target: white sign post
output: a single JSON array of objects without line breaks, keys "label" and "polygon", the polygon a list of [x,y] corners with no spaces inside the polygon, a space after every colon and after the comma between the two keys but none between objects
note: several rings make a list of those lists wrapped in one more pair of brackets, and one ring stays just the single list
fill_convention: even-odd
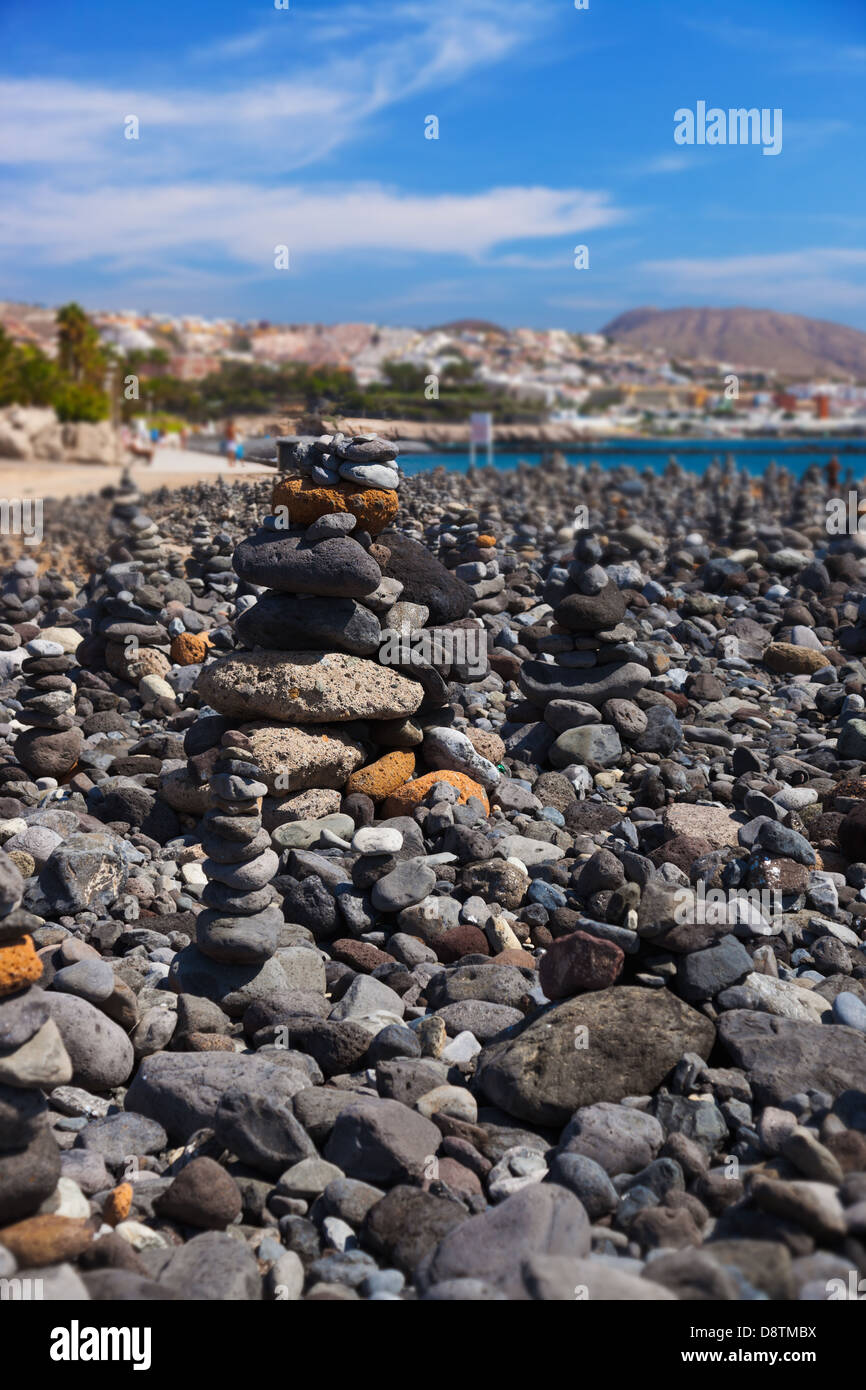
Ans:
[{"label": "white sign post", "polygon": [[486,446],[488,467],[493,465],[493,415],[489,412],[475,412],[470,415],[470,467],[474,468],[476,459],[476,445]]}]

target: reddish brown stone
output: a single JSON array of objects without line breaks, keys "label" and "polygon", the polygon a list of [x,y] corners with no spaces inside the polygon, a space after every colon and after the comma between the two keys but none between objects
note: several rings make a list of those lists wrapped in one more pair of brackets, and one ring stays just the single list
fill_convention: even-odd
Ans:
[{"label": "reddish brown stone", "polygon": [[830,665],[828,658],[822,651],[785,642],[773,642],[764,649],[763,660],[768,669],[778,673],[799,675],[812,673]]},{"label": "reddish brown stone", "polygon": [[480,730],[469,727],[465,732],[476,751],[495,765],[502,763],[506,753],[504,742],[498,735],[490,731]]},{"label": "reddish brown stone", "polygon": [[537,970],[539,966],[539,961],[531,953],[512,946],[495,955],[496,964],[510,965]]},{"label": "reddish brown stone", "polygon": [[838,828],[838,844],[850,862],[861,862],[866,849],[866,802],[861,802],[845,815]]},{"label": "reddish brown stone", "polygon": [[836,798],[855,799],[866,799],[866,778],[847,778],[834,784],[833,788],[822,794],[822,801],[825,807],[832,807]]},{"label": "reddish brown stone", "polygon": [[795,895],[805,892],[808,885],[809,871],[805,866],[793,860],[785,858],[753,858],[748,871],[747,880],[748,887]]},{"label": "reddish brown stone", "polygon": [[479,1177],[467,1167],[453,1158],[443,1157],[438,1160],[438,1179],[457,1191],[467,1193],[481,1194],[483,1190]]},{"label": "reddish brown stone", "polygon": [[808,818],[806,822],[806,834],[811,844],[837,849],[839,841],[839,829],[846,818],[842,813],[829,811]]},{"label": "reddish brown stone", "polygon": [[446,1135],[439,1150],[443,1156],[455,1160],[463,1166],[468,1168],[480,1178],[484,1178],[494,1164],[474,1145],[468,1139],[456,1135]]},{"label": "reddish brown stone", "polygon": [[690,707],[690,701],[683,693],[676,691],[665,691],[666,698],[672,702],[676,708],[678,715],[682,715],[686,713]]},{"label": "reddish brown stone", "polygon": [[856,1130],[847,1130],[842,1133],[829,1135],[822,1141],[837,1160],[844,1173],[866,1173],[866,1135]]},{"label": "reddish brown stone", "polygon": [[176,1222],[201,1228],[221,1230],[235,1221],[242,1211],[241,1192],[232,1176],[210,1157],[200,1156],[192,1160],[179,1172],[168,1189],[156,1198],[154,1209],[160,1215]]},{"label": "reddish brown stone", "polygon": [[436,953],[438,959],[443,963],[448,964],[457,961],[466,955],[473,954],[490,955],[490,948],[486,936],[479,928],[471,924],[459,924],[451,927],[435,926],[426,928],[424,934],[426,942]]},{"label": "reddish brown stone", "polygon": [[695,860],[711,852],[714,846],[708,839],[694,836],[679,835],[654,850],[648,857],[658,867],[665,863],[671,863],[687,874]]},{"label": "reddish brown stone", "polygon": [[624,963],[624,951],[615,944],[580,930],[553,942],[542,958],[539,969],[539,985],[549,999],[567,998],[583,990],[601,990],[613,985],[620,974]]},{"label": "reddish brown stone", "polygon": [[764,713],[758,706],[741,706],[732,713],[730,717],[733,721],[744,722],[756,718],[762,718]]},{"label": "reddish brown stone", "polygon": [[370,943],[349,938],[336,940],[330,943],[329,951],[332,958],[348,965],[362,973],[371,973],[379,966],[396,962],[394,957]]},{"label": "reddish brown stone", "polygon": [[376,562],[384,574],[391,557],[391,551],[387,546],[381,543],[372,543],[368,549],[368,553]]},{"label": "reddish brown stone", "polygon": [[519,659],[511,653],[497,649],[490,653],[489,660],[490,669],[506,681],[516,680],[522,667]]}]

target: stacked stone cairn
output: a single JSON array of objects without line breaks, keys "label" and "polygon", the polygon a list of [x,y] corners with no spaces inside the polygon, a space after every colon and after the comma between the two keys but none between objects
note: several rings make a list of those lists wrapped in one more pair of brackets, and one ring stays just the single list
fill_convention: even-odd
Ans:
[{"label": "stacked stone cairn", "polygon": [[213,531],[207,517],[199,516],[193,524],[191,555],[186,564],[186,580],[193,594],[201,595],[211,591],[227,602],[232,600],[238,587],[231,561],[234,545],[233,537],[226,530]]},{"label": "stacked stone cairn", "polygon": [[[253,1003],[286,1013],[286,990],[309,989],[313,970],[322,968],[312,942],[369,935],[379,919],[425,899],[437,882],[436,865],[428,864],[412,811],[429,796],[488,804],[481,784],[492,787],[500,775],[459,730],[441,727],[448,686],[433,666],[406,665],[405,673],[380,649],[383,633],[422,628],[431,614],[428,605],[403,598],[403,580],[382,574],[395,551],[408,578],[413,562],[432,564],[424,547],[394,533],[386,545],[374,539],[397,514],[397,447],[379,438],[335,436],[302,449],[297,474],[275,484],[271,516],[234,552],[234,568],[247,592],[239,601],[235,635],[244,646],[203,665],[196,686],[203,705],[184,742],[192,784],[209,781],[211,803],[201,824],[207,882],[194,945],[180,952],[171,973],[179,993],[204,995],[237,1018]],[[463,619],[473,594],[433,561],[436,582],[449,591],[438,599],[437,616]],[[415,750],[422,744],[428,772],[415,780]],[[380,829],[372,825],[378,813],[390,823]]]},{"label": "stacked stone cairn", "polygon": [[37,561],[29,556],[22,556],[16,559],[4,576],[3,587],[0,603],[4,620],[11,624],[38,620],[42,607]]},{"label": "stacked stone cairn", "polygon": [[103,495],[111,497],[113,501],[108,527],[109,534],[121,540],[125,535],[129,523],[138,512],[140,500],[140,494],[129,469],[125,468],[116,487],[107,490]]},{"label": "stacked stone cairn", "polygon": [[137,512],[130,522],[129,533],[124,544],[129,559],[136,564],[147,578],[157,577],[157,581],[167,582],[171,575],[165,572],[172,559],[167,552],[165,540],[160,533],[156,523],[144,513]]},{"label": "stacked stone cairn", "polygon": [[9,855],[0,850],[0,1226],[5,1227],[35,1213],[56,1188],[61,1172],[60,1150],[49,1124],[48,1107],[44,1093],[71,1081],[74,1070],[57,1026],[50,1016],[44,991],[35,987],[41,979],[43,966],[29,931],[42,923],[20,907],[25,884]]},{"label": "stacked stone cairn", "polygon": [[[171,576],[180,573],[180,555],[166,550],[166,542],[155,522],[141,510],[139,492],[130,474],[126,472],[116,490],[108,530],[114,541],[111,550],[112,560],[131,561],[149,578],[153,575],[157,581],[167,582]],[[163,501],[167,495],[163,492]]]},{"label": "stacked stone cairn", "polygon": [[[647,716],[632,701],[652,678],[643,650],[633,642],[633,628],[622,621],[626,612],[626,596],[601,562],[605,550],[599,539],[583,529],[578,534],[569,568],[553,568],[544,591],[544,600],[553,607],[555,626],[538,644],[538,658],[524,663],[520,673],[520,686],[530,703],[544,712],[551,765],[558,769],[580,764],[594,772],[615,765],[622,751],[619,733],[609,716],[621,716],[619,723],[632,719],[635,733],[645,730]],[[673,713],[663,702],[650,711],[650,717],[664,719]],[[599,711],[608,713],[608,722],[599,723]]]},{"label": "stacked stone cairn", "polygon": [[42,627],[55,624],[67,625],[73,616],[66,605],[74,598],[75,588],[54,566],[40,573],[37,561],[30,555],[22,555],[9,562],[0,593],[0,619],[5,623],[18,625],[33,624]]},{"label": "stacked stone cairn", "polygon": [[196,939],[199,950],[212,960],[231,965],[260,965],[270,959],[279,947],[283,918],[276,889],[270,886],[279,868],[278,856],[270,847],[270,838],[261,821],[261,799],[268,793],[248,737],[238,730],[224,732],[210,779],[211,805],[202,822],[202,845],[207,855],[202,868],[208,880],[202,896],[207,909],[196,920]]},{"label": "stacked stone cairn", "polygon": [[160,716],[175,710],[175,693],[165,680],[172,666],[170,647],[172,638],[165,606],[172,596],[173,586],[182,585],[185,592],[190,593],[179,576],[180,557],[169,551],[153,520],[137,510],[137,494],[124,491],[113,509],[110,529],[121,531],[107,555],[97,556],[89,593],[80,614],[90,621],[91,633],[77,653],[82,664],[97,672],[105,670],[123,681],[136,686],[146,712]]},{"label": "stacked stone cairn", "polygon": [[301,474],[309,477],[316,484],[327,487],[337,486],[342,482],[396,492],[400,481],[399,473],[395,465],[398,449],[396,445],[372,435],[357,435],[351,438],[338,433],[332,436],[324,436],[308,444],[299,443],[295,451],[296,464]]},{"label": "stacked stone cairn", "polygon": [[69,673],[77,668],[76,655],[66,652],[60,643],[38,638],[26,643],[27,655],[21,666],[26,682],[16,693],[22,705],[16,720],[26,728],[16,738],[14,749],[17,762],[35,778],[50,777],[59,779],[70,773],[77,763],[83,746],[83,735],[75,717],[76,686]]},{"label": "stacked stone cairn", "polygon": [[[235,552],[234,567],[248,594],[240,600],[235,634],[248,650],[204,667],[197,687],[211,708],[232,717],[280,721],[251,733],[257,751],[269,743],[262,768],[269,794],[264,802],[265,827],[274,831],[281,822],[339,812],[341,788],[365,760],[365,747],[374,742],[372,723],[391,724],[392,747],[397,725],[420,706],[424,689],[377,663],[383,624],[399,599],[403,585],[381,574],[389,553],[372,539],[397,512],[395,446],[365,436],[355,441],[337,437],[320,440],[300,459],[301,476],[276,485],[273,515]],[[389,782],[384,795],[412,775],[415,756],[401,751],[382,772]]]}]

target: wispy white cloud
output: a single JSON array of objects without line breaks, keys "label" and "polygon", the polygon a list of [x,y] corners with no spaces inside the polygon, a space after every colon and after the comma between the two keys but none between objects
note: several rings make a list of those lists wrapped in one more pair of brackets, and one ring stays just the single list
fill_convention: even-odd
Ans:
[{"label": "wispy white cloud", "polygon": [[94,262],[124,270],[167,256],[189,257],[196,264],[218,253],[238,266],[259,267],[264,275],[273,269],[275,245],[287,245],[297,268],[320,257],[382,251],[477,258],[515,242],[562,237],[570,247],[570,237],[620,221],[624,215],[605,192],[509,186],[470,194],[408,195],[376,184],[267,190],[241,183],[166,185],[152,188],[115,186],[62,191],[47,183],[21,193],[8,208],[0,228],[0,248],[12,253],[27,248],[29,259],[55,265]]},{"label": "wispy white cloud", "polygon": [[[376,135],[382,114],[415,98],[419,158],[429,154],[421,118],[445,92],[518,54],[527,59],[555,17],[528,0],[437,0],[369,0],[268,12],[251,29],[219,36],[182,57],[177,67],[186,80],[159,85],[88,83],[50,77],[0,79],[0,164],[5,164],[15,195],[6,199],[0,234],[0,251],[31,267],[74,267],[144,286],[172,287],[187,273],[205,287],[214,273],[235,284],[274,273],[274,247],[288,245],[295,274],[329,256],[403,259],[458,257],[480,269],[554,269],[567,264],[572,244],[587,233],[624,219],[607,191],[520,186],[418,195],[376,183],[321,181],[336,150]],[[125,139],[124,124],[131,115],[137,118],[139,139]],[[551,237],[561,239],[561,248],[532,249]]]},{"label": "wispy white cloud", "polygon": [[297,4],[287,10],[264,10],[264,18],[249,29],[199,45],[189,54],[191,61],[207,62],[241,58],[265,53],[282,59],[296,55],[300,41],[305,53],[339,44],[357,47],[393,45],[396,34],[404,48],[438,36],[447,44],[453,38],[482,40],[482,49],[495,37],[496,44],[511,44],[518,34],[546,28],[549,20],[527,0],[512,0],[505,13],[499,0],[438,0],[434,8],[420,0],[368,0],[364,3],[339,3],[329,0],[321,10],[302,9]]},{"label": "wispy white cloud", "polygon": [[866,303],[866,249],[821,247],[795,251],[722,257],[680,258],[643,261],[637,269],[668,291],[690,295],[701,294],[705,299],[720,295],[752,304],[774,303],[803,311]]},{"label": "wispy white cloud", "polygon": [[866,249],[826,247],[796,251],[723,257],[689,258],[644,261],[641,268],[651,272],[665,271],[686,278],[699,277],[703,279],[724,280],[736,279],[744,275],[809,274],[818,269],[829,269],[837,267],[866,266]]},{"label": "wispy white cloud", "polygon": [[[234,160],[247,176],[258,171],[272,176],[309,166],[363,135],[380,112],[428,91],[441,92],[502,61],[546,26],[544,17],[522,0],[503,8],[493,0],[441,0],[434,6],[411,3],[336,6],[327,17],[274,10],[269,24],[200,49],[197,57],[219,60],[214,77],[157,91],[131,86],[103,86],[40,78],[0,81],[0,164],[55,166],[59,177],[74,178],[76,164],[120,169],[136,158],[138,176],[161,178],[187,172],[224,172]],[[256,65],[245,81],[232,61],[267,48],[270,60],[265,70]],[[122,123],[129,113],[140,118],[140,141],[125,140]]]}]

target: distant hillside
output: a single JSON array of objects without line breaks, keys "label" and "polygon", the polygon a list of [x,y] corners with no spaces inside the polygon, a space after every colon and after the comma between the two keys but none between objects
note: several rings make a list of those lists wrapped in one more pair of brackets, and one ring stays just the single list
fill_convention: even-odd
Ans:
[{"label": "distant hillside", "polygon": [[683,308],[666,310],[644,307],[621,314],[602,330],[617,341],[640,347],[658,347],[680,358],[719,361],[746,368],[771,369],[792,376],[829,375],[866,381],[866,333],[836,323],[766,310],[747,309]]}]

